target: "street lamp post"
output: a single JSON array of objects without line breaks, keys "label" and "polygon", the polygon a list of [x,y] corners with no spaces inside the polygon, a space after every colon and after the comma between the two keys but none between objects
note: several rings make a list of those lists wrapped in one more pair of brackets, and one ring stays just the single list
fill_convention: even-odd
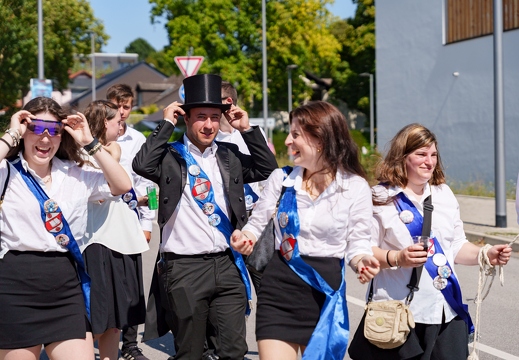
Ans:
[{"label": "street lamp post", "polygon": [[288,78],[288,111],[289,115],[292,110],[292,70],[298,68],[298,65],[292,64],[287,66]]},{"label": "street lamp post", "polygon": [[374,100],[373,79],[373,74],[369,73],[362,73],[358,76],[365,77],[369,77],[370,87],[370,145],[372,149],[373,149],[375,145],[374,134]]},{"label": "street lamp post", "polygon": [[42,0],[38,0],[38,78],[41,80],[45,79],[44,78],[44,57],[43,36],[43,9]]},{"label": "street lamp post", "polygon": [[96,81],[95,60],[95,35],[94,31],[90,30],[89,33],[90,33],[91,41],[91,57],[92,77],[92,101],[96,101]]}]

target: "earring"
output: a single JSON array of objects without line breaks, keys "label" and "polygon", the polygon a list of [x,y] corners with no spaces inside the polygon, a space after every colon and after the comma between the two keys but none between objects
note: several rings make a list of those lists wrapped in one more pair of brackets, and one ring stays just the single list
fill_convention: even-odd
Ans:
[{"label": "earring", "polygon": [[317,148],[317,149],[318,154],[321,150],[320,148]]}]

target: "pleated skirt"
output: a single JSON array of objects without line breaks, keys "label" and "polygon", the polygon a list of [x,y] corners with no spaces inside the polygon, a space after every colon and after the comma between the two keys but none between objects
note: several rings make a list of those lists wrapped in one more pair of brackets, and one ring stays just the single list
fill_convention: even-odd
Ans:
[{"label": "pleated skirt", "polygon": [[110,249],[100,244],[90,244],[83,253],[88,273],[91,278],[91,322],[93,334],[101,334],[111,328],[124,329],[128,327],[144,323],[146,313],[142,273],[142,259],[141,254],[125,255]]}]

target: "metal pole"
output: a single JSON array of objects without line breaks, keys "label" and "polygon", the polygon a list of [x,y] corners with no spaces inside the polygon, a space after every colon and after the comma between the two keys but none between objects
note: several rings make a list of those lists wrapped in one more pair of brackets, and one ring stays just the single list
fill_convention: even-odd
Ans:
[{"label": "metal pole", "polygon": [[38,0],[38,78],[42,80],[44,79],[44,55],[43,50],[44,52],[43,45],[43,17],[42,0]]},{"label": "metal pole", "polygon": [[95,58],[95,35],[93,31],[90,32],[91,38],[91,47],[92,75],[92,101],[96,101],[96,79]]},{"label": "metal pole", "polygon": [[288,114],[289,112],[289,115],[292,110],[292,82],[291,69],[292,68],[288,67]]},{"label": "metal pole", "polygon": [[267,73],[267,50],[266,46],[267,42],[266,23],[266,7],[265,0],[262,0],[262,59],[263,65],[262,63],[263,79],[262,78],[263,86],[263,108],[264,128],[265,134],[268,134],[267,122],[268,114],[268,109],[267,78],[268,80]]},{"label": "metal pole", "polygon": [[371,149],[374,149],[375,144],[374,135],[374,97],[373,78],[374,78],[373,74],[369,74],[370,86],[370,143]]},{"label": "metal pole", "polygon": [[495,137],[495,179],[496,227],[503,228],[507,226],[506,211],[506,191],[505,168],[504,108],[503,95],[503,68],[502,45],[503,19],[502,4],[502,0],[494,0],[494,94]]}]

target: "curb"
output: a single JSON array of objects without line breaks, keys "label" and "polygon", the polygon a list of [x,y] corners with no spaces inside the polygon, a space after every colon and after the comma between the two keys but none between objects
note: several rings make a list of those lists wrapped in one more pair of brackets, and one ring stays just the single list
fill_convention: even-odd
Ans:
[{"label": "curb", "polygon": [[[472,231],[465,231],[465,235],[470,242],[490,244],[490,245],[505,244],[510,243],[514,238],[509,238],[490,235],[483,233]],[[519,252],[519,242],[515,242],[517,243],[512,244],[512,251]]]}]

